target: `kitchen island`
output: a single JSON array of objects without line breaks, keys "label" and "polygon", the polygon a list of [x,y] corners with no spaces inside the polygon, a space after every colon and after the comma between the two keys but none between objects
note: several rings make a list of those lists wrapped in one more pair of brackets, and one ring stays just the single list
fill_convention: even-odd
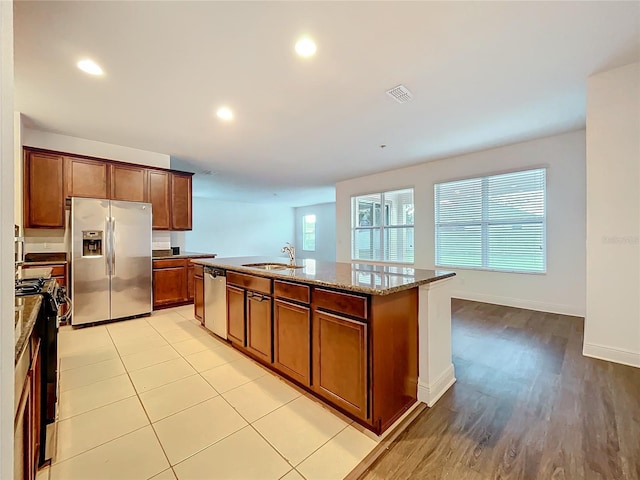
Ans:
[{"label": "kitchen island", "polygon": [[304,388],[326,403],[352,418],[378,435],[384,432],[419,400],[432,406],[455,381],[451,352],[451,301],[447,283],[456,273],[399,266],[297,260],[295,268],[287,266],[288,259],[276,257],[237,257],[233,258],[193,259],[192,263],[205,267],[205,278],[210,268],[226,272],[226,294],[227,338],[235,348]]},{"label": "kitchen island", "polygon": [[419,400],[431,405],[455,382],[451,353],[450,297],[444,285],[455,273],[396,266],[298,260],[296,267],[288,267],[288,259],[268,257],[237,257],[191,260],[206,269],[214,267],[226,272],[227,337],[234,347],[299,385],[333,407],[346,414],[378,435],[384,432]]}]

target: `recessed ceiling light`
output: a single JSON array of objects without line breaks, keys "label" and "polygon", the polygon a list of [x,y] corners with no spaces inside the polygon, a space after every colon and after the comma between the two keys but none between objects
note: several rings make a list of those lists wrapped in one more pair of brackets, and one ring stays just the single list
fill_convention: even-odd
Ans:
[{"label": "recessed ceiling light", "polygon": [[229,121],[229,120],[233,119],[233,113],[229,108],[225,107],[222,107],[217,110],[217,116],[223,120]]},{"label": "recessed ceiling light", "polygon": [[85,59],[77,62],[77,67],[83,71],[89,74],[98,76],[99,75],[103,75],[103,71],[101,67],[90,59]]},{"label": "recessed ceiling light", "polygon": [[315,54],[317,49],[316,45],[314,41],[308,37],[304,37],[299,39],[295,46],[295,49],[298,54],[303,57],[309,57]]}]

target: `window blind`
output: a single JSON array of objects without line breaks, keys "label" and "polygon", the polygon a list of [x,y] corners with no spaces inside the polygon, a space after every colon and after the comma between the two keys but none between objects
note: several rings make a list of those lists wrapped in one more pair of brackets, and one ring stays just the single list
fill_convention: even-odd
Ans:
[{"label": "window blind", "polygon": [[457,267],[532,273],[542,273],[546,271],[546,170],[544,168],[436,184],[434,188],[435,204],[436,266]]},{"label": "window blind", "polygon": [[398,190],[352,197],[352,260],[384,261],[402,263],[414,263],[414,212],[413,189]]}]

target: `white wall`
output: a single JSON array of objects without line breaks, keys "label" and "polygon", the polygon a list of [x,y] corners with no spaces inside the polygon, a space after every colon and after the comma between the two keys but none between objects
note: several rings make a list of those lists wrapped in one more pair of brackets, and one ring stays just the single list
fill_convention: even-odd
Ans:
[{"label": "white wall", "polygon": [[31,129],[23,128],[23,146],[28,146],[101,158],[163,168],[170,168],[170,155],[146,151],[118,145],[111,144]]},{"label": "white wall", "polygon": [[[141,150],[128,147],[36,130],[23,127],[21,132],[22,145],[64,152],[126,162],[143,165],[164,168],[170,168],[170,155]],[[25,233],[25,253],[38,252],[63,252],[69,250],[68,237],[63,229],[28,229]],[[153,231],[153,249],[168,249],[171,243],[168,232]],[[22,199],[23,190],[22,175],[22,153],[20,148],[20,159],[17,163],[19,171],[15,178],[16,198]],[[66,224],[69,225],[68,212]]]},{"label": "white wall", "polygon": [[[336,262],[336,202],[331,202],[295,208],[295,240],[296,254],[297,258],[312,258],[318,260]],[[303,216],[312,214],[316,215],[316,251],[304,251],[302,248],[302,236]]]},{"label": "white wall", "polygon": [[13,243],[14,207],[14,109],[13,105],[14,93],[13,66],[13,1],[0,1],[0,8],[0,320],[0,395],[0,479],[13,479],[14,371],[14,327],[10,320],[14,315],[14,277]]},{"label": "white wall", "polygon": [[337,184],[337,261],[349,261],[351,257],[350,222],[350,196],[414,186],[415,216],[415,267],[420,268],[433,268],[435,260],[434,204],[434,183],[531,167],[547,166],[547,273],[543,275],[520,274],[456,269],[458,277],[452,287],[454,297],[552,312],[583,316],[585,312],[585,131],[579,131],[450,158],[345,181]]},{"label": "white wall", "polygon": [[584,354],[640,367],[640,62],[595,75],[588,79],[587,86],[587,312],[585,323]]},{"label": "white wall", "polygon": [[[184,233],[185,245],[178,245],[190,252],[214,253],[221,257],[262,255],[269,256],[282,256],[280,249],[288,242],[294,243],[294,209],[286,206],[265,204],[257,204],[222,201],[193,196],[193,230]],[[174,236],[175,241],[180,236]]]},{"label": "white wall", "polygon": [[16,225],[23,226],[23,213],[22,190],[23,181],[22,152],[23,117],[20,112],[14,112],[14,143],[13,141],[14,152],[14,221]]}]

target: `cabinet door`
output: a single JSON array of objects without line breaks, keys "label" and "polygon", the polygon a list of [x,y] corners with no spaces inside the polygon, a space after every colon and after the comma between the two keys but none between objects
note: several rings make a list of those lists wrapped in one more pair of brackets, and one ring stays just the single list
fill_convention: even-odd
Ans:
[{"label": "cabinet door", "polygon": [[274,307],[274,319],[273,338],[274,348],[274,366],[293,379],[307,386],[311,384],[311,347],[311,320],[309,307],[297,305],[280,300],[275,300]]},{"label": "cabinet door", "polygon": [[203,326],[204,324],[204,278],[199,276],[193,276],[194,292],[194,314],[195,318],[199,320]]},{"label": "cabinet door", "polygon": [[228,339],[236,345],[244,347],[245,345],[245,290],[243,289],[227,285],[227,331]]},{"label": "cabinet door", "polygon": [[59,156],[34,152],[26,152],[24,167],[24,223],[26,228],[65,228],[64,176],[63,157]]},{"label": "cabinet door", "polygon": [[66,197],[84,197],[105,199],[109,198],[108,182],[109,164],[103,161],[72,157],[65,157]]},{"label": "cabinet door", "polygon": [[184,175],[171,173],[171,230],[192,230],[192,180],[191,175]]},{"label": "cabinet door", "polygon": [[183,302],[187,301],[187,266],[175,267],[159,269],[154,269],[153,274],[154,307]]},{"label": "cabinet door", "polygon": [[25,386],[23,389],[14,424],[14,480],[33,480],[34,476],[34,469],[32,465],[32,426],[31,422],[32,418],[32,403],[30,383],[31,383],[31,373],[26,378]]},{"label": "cabinet door", "polygon": [[147,173],[147,169],[143,167],[117,165],[111,164],[110,183],[111,187],[110,198],[116,200],[142,202],[148,201]]},{"label": "cabinet door", "polygon": [[247,294],[247,310],[246,314],[247,322],[247,349],[257,357],[268,363],[272,363],[272,298],[249,291]]},{"label": "cabinet door", "polygon": [[[194,282],[195,278],[194,271],[194,267],[191,263],[188,267],[187,276],[187,283],[188,281],[187,290],[188,294],[187,295],[189,301],[195,300],[194,299],[195,291],[195,284]],[[204,277],[200,277],[201,281]]]},{"label": "cabinet door", "polygon": [[171,227],[170,202],[171,204],[170,189],[170,173],[168,172],[150,170],[148,173],[149,193],[149,201],[152,205],[152,228],[156,230],[169,230]]},{"label": "cabinet door", "polygon": [[313,375],[312,388],[319,394],[337,406],[363,419],[368,419],[368,365],[367,324],[344,317],[316,310],[313,315]]},{"label": "cabinet door", "polygon": [[36,471],[40,458],[41,429],[46,428],[41,422],[42,402],[42,362],[41,341],[39,338],[33,350],[32,357],[31,368],[29,373],[31,381],[31,400],[32,406],[31,425],[32,453],[31,462],[33,471]]}]

